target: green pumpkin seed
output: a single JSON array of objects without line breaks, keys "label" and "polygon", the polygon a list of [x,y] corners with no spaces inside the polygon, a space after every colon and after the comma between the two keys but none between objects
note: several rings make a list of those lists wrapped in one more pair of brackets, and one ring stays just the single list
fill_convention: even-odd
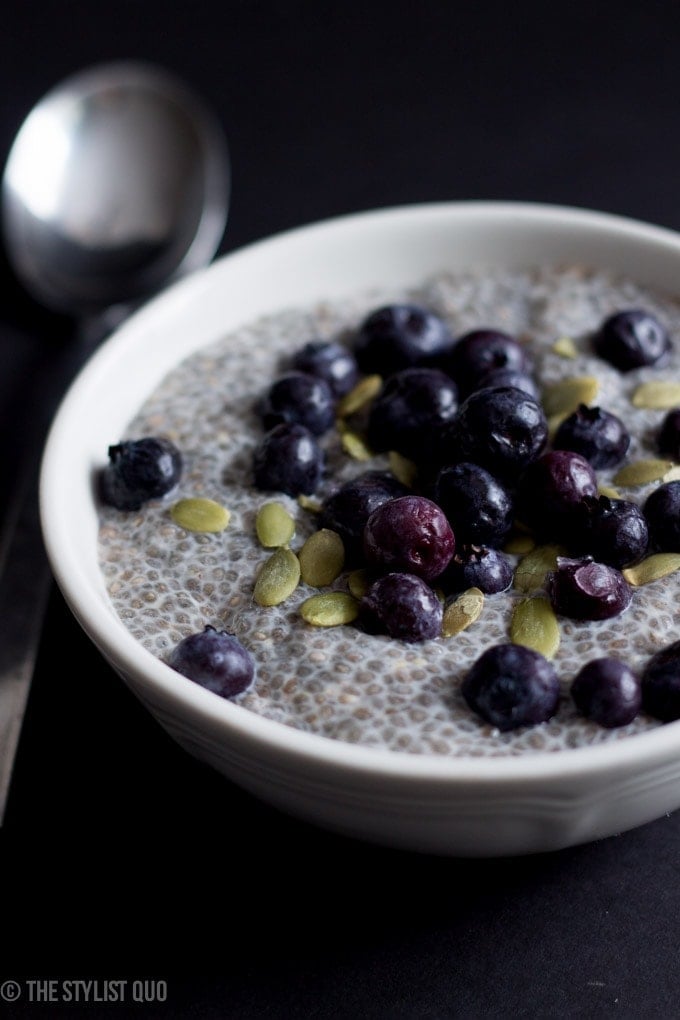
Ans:
[{"label": "green pumpkin seed", "polygon": [[300,566],[298,558],[291,550],[285,547],[280,547],[264,562],[255,582],[253,596],[256,603],[261,606],[271,606],[278,605],[291,595],[298,585],[300,578]]},{"label": "green pumpkin seed", "polygon": [[303,494],[299,494],[297,498],[298,505],[302,508],[313,513],[318,513],[322,510],[322,505],[320,501],[308,495]]},{"label": "green pumpkin seed", "polygon": [[613,479],[614,484],[626,487],[632,487],[647,484],[662,479],[666,473],[674,467],[673,462],[654,458],[636,460],[624,466],[617,472]]},{"label": "green pumpkin seed", "polygon": [[558,622],[549,600],[542,596],[533,596],[518,603],[513,612],[510,627],[511,642],[531,648],[540,653],[548,659],[553,658],[559,648],[560,640],[560,632]]},{"label": "green pumpkin seed", "polygon": [[303,582],[313,587],[321,587],[329,585],[340,575],[344,566],[345,556],[344,545],[339,535],[330,529],[322,528],[310,536],[303,545],[298,554],[300,569],[300,576]]},{"label": "green pumpkin seed", "polygon": [[598,491],[599,495],[607,497],[611,499],[617,500],[622,498],[620,492],[615,488],[611,486],[605,485],[598,485]]},{"label": "green pumpkin seed", "polygon": [[255,525],[258,539],[261,545],[266,548],[272,548],[287,545],[293,537],[295,530],[295,521],[282,503],[275,501],[267,503],[260,507],[257,513]]},{"label": "green pumpkin seed", "polygon": [[444,611],[442,625],[442,637],[451,637],[463,631],[478,619],[482,611],[484,603],[484,594],[479,588],[473,587],[460,594]]},{"label": "green pumpkin seed", "polygon": [[383,381],[381,375],[373,374],[364,377],[346,394],[339,400],[336,411],[338,417],[343,418],[355,413],[364,407],[367,403],[375,398],[381,390]]},{"label": "green pumpkin seed", "polygon": [[341,437],[341,444],[343,449],[349,456],[358,461],[367,461],[372,458],[373,453],[367,445],[364,439],[357,433],[350,430],[343,430]]},{"label": "green pumpkin seed", "polygon": [[594,401],[599,391],[599,382],[594,376],[582,376],[580,377],[570,377],[548,385],[544,390],[542,396],[542,402],[545,413],[548,418],[563,414],[568,415],[575,411],[580,404],[589,405]]},{"label": "green pumpkin seed", "polygon": [[390,470],[397,480],[401,482],[409,488],[413,486],[417,476],[417,465],[412,461],[396,451],[389,451],[388,455],[388,459]]},{"label": "green pumpkin seed", "polygon": [[358,616],[359,606],[357,601],[351,594],[336,591],[314,595],[304,601],[300,607],[300,613],[304,620],[313,626],[326,627],[338,626],[352,622]]},{"label": "green pumpkin seed", "polygon": [[575,359],[578,355],[578,351],[572,337],[564,336],[555,340],[552,349],[555,354],[568,359]]},{"label": "green pumpkin seed", "polygon": [[210,533],[217,533],[225,530],[229,523],[230,517],[230,512],[220,504],[210,499],[201,497],[182,499],[174,503],[170,509],[170,514],[173,521],[181,527],[191,532]]},{"label": "green pumpkin seed", "polygon": [[637,587],[662,578],[680,569],[680,553],[655,553],[636,564],[622,570],[622,574],[630,584]]},{"label": "green pumpkin seed", "polygon": [[374,575],[364,567],[353,571],[349,574],[348,581],[349,590],[355,598],[360,599],[365,595],[374,579]]},{"label": "green pumpkin seed", "polygon": [[550,544],[537,546],[525,555],[516,566],[513,585],[515,589],[527,593],[540,589],[544,587],[546,574],[556,568],[558,556],[564,555],[564,549],[557,545]]},{"label": "green pumpkin seed", "polygon": [[680,405],[680,382],[672,380],[652,380],[639,385],[632,394],[631,401],[636,408],[663,410],[671,409]]}]

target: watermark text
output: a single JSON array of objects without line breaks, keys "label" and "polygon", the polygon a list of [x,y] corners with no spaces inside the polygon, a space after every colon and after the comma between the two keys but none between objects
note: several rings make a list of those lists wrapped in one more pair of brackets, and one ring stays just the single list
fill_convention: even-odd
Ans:
[{"label": "watermark text", "polygon": [[59,1003],[82,1004],[105,1003],[111,1004],[138,1003],[155,1003],[167,1001],[168,991],[167,980],[152,978],[120,979],[62,978],[30,978],[19,981],[11,979],[0,980],[0,1000],[11,1003],[21,1000],[33,1003]]}]

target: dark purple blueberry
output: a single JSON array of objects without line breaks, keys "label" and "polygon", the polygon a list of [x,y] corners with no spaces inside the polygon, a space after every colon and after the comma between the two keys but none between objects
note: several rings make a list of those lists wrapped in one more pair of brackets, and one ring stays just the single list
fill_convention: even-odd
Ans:
[{"label": "dark purple blueberry", "polygon": [[571,684],[571,695],[574,703],[580,714],[605,728],[614,728],[627,725],[635,719],[641,708],[641,679],[624,663],[615,658],[602,657],[588,662],[579,672]]},{"label": "dark purple blueberry", "polygon": [[650,543],[655,549],[666,552],[680,552],[680,481],[672,481],[659,485],[647,498],[642,508],[649,527]]},{"label": "dark purple blueberry", "polygon": [[430,364],[451,344],[452,338],[447,325],[439,316],[422,306],[410,303],[388,305],[376,309],[369,314],[360,326],[355,339],[354,352],[360,368],[364,373],[376,373],[385,377],[410,366]]},{"label": "dark purple blueberry", "polygon": [[259,490],[283,492],[293,496],[315,492],[321,481],[324,470],[324,454],[315,436],[303,425],[292,423],[284,423],[276,426],[265,435],[256,449],[253,458],[254,484]]},{"label": "dark purple blueberry", "polygon": [[667,456],[676,461],[680,461],[680,408],[670,409],[661,423],[657,438],[657,445],[659,453],[663,456]]},{"label": "dark purple blueberry", "polygon": [[534,377],[527,371],[509,368],[498,368],[490,371],[479,379],[475,389],[480,389],[490,387],[513,387],[521,390],[536,399],[540,400],[540,389]]},{"label": "dark purple blueberry", "polygon": [[473,587],[479,588],[484,594],[493,594],[508,590],[513,579],[514,569],[508,556],[496,549],[483,546],[464,545],[458,548],[446,570],[438,582],[447,592],[458,592]]},{"label": "dark purple blueberry", "polygon": [[513,521],[513,500],[505,486],[488,471],[477,464],[463,462],[442,469],[434,482],[433,498],[446,514],[458,542],[476,545],[500,546],[510,531]]},{"label": "dark purple blueberry", "polygon": [[663,363],[671,349],[671,341],[665,328],[653,314],[643,309],[634,308],[620,311],[606,318],[593,338],[594,349],[599,356],[623,372],[645,366]]},{"label": "dark purple blueberry", "polygon": [[628,583],[618,569],[595,561],[590,556],[574,559],[558,556],[556,569],[547,575],[546,588],[555,612],[577,620],[603,620],[619,615],[629,606],[632,599],[632,591]]},{"label": "dark purple blueberry", "polygon": [[393,572],[375,580],[360,601],[359,612],[359,623],[369,633],[385,633],[394,638],[413,643],[436,638],[441,634],[443,611],[442,602],[422,578],[407,573]]},{"label": "dark purple blueberry", "polygon": [[278,424],[295,423],[302,425],[315,435],[321,435],[333,425],[335,418],[335,399],[328,383],[324,379],[299,371],[291,371],[277,378],[273,383],[259,405],[259,411],[264,428],[268,431]]},{"label": "dark purple blueberry", "polygon": [[526,726],[532,726],[550,719],[556,712],[560,695],[560,683],[554,667],[544,656],[530,648],[514,644],[500,644],[488,648],[474,663],[463,680],[461,691],[469,707],[484,720],[501,731],[507,731]]},{"label": "dark purple blueberry", "polygon": [[308,342],[293,355],[292,368],[323,379],[329,386],[333,395],[337,398],[344,395],[352,389],[359,379],[359,371],[355,356],[347,346],[339,342],[318,340]]},{"label": "dark purple blueberry", "polygon": [[367,471],[342,485],[324,500],[319,516],[319,527],[331,529],[340,535],[345,546],[346,562],[351,565],[363,560],[363,532],[369,517],[378,507],[389,500],[409,494],[409,489],[387,471],[372,470]]},{"label": "dark purple blueberry", "polygon": [[680,641],[676,641],[653,655],[643,671],[641,681],[643,710],[653,717],[666,722],[680,719]]},{"label": "dark purple blueberry", "polygon": [[457,391],[454,382],[443,372],[434,368],[412,367],[393,374],[386,381],[380,393],[372,403],[367,426],[367,437],[369,445],[375,451],[395,450],[407,457],[417,461],[421,459],[438,435],[443,425],[453,419],[457,409]]},{"label": "dark purple blueberry", "polygon": [[443,366],[456,382],[462,395],[468,395],[480,386],[480,380],[491,372],[498,370],[509,370],[525,374],[531,372],[531,363],[524,348],[516,338],[505,332],[493,329],[476,329],[462,336],[455,342],[442,361]]},{"label": "dark purple blueberry", "polygon": [[442,463],[466,461],[479,464],[503,480],[515,479],[520,471],[539,456],[545,448],[548,435],[547,421],[540,403],[526,393],[514,387],[490,387],[473,392],[464,400],[451,424],[443,430],[439,455]]},{"label": "dark purple blueberry", "polygon": [[245,691],[253,682],[255,667],[253,657],[235,636],[207,624],[202,632],[187,636],[176,645],[168,660],[171,667],[199,685],[225,698],[231,698]]},{"label": "dark purple blueberry", "polygon": [[569,547],[580,554],[592,556],[596,561],[620,568],[627,566],[641,559],[647,551],[649,538],[647,521],[640,507],[631,501],[609,498],[605,496],[593,497],[586,495],[578,507],[575,528],[571,530],[574,538]]},{"label": "dark purple blueberry", "polygon": [[455,538],[444,512],[435,503],[423,496],[407,495],[384,503],[371,514],[365,526],[363,540],[364,555],[368,565],[381,571],[400,571],[415,575],[427,581],[434,580],[446,569],[455,551]]},{"label": "dark purple blueberry", "polygon": [[546,452],[526,468],[519,480],[517,495],[517,512],[521,521],[531,528],[538,538],[551,538],[564,541],[571,531],[574,512],[581,500],[586,496],[595,496],[597,492],[597,479],[591,464],[581,454],[563,450],[552,450]]},{"label": "dark purple blueberry", "polygon": [[620,463],[630,447],[630,434],[621,420],[606,410],[581,404],[576,411],[567,417],[558,428],[552,444],[554,449],[569,450],[580,454],[587,459],[593,468],[598,469],[610,468]]},{"label": "dark purple blueberry", "polygon": [[161,497],[173,489],[180,481],[183,465],[181,453],[170,440],[162,437],[145,437],[140,439],[123,441],[108,448],[109,462],[99,475],[99,490],[102,501],[120,510],[137,510],[147,501]]}]

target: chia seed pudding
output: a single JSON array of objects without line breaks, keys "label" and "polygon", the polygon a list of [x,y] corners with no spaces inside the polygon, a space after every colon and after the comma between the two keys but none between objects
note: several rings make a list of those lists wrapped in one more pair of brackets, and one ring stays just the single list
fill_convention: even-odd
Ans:
[{"label": "chia seed pudding", "polygon": [[[640,672],[650,657],[680,635],[680,571],[634,589],[632,604],[618,618],[586,623],[559,617],[560,644],[553,660],[563,691],[557,713],[550,722],[501,733],[473,715],[460,694],[461,681],[471,665],[489,645],[507,642],[513,609],[525,594],[514,589],[486,596],[481,617],[457,635],[413,644],[363,632],[353,625],[314,627],[300,617],[299,605],[317,590],[302,584],[280,605],[262,608],[252,598],[257,570],[271,553],[256,540],[255,515],[265,501],[278,499],[295,518],[294,552],[318,528],[314,513],[291,496],[258,491],[251,485],[253,452],[264,434],[255,404],[296,350],[314,338],[350,340],[363,318],[382,303],[398,300],[418,303],[442,316],[454,337],[483,326],[503,330],[524,341],[542,387],[568,377],[592,375],[600,381],[596,404],[623,419],[632,436],[626,461],[657,457],[656,436],[665,412],[634,407],[630,396],[641,382],[657,378],[680,378],[680,303],[621,278],[575,265],[522,271],[444,272],[405,293],[367,292],[348,301],[301,309],[287,309],[249,325],[195,353],[171,371],[144,404],[119,439],[165,435],[182,451],[184,470],[179,486],[165,497],[127,514],[106,506],[100,506],[99,560],[113,608],[134,637],[165,662],[178,641],[210,624],[235,634],[255,659],[256,682],[234,702],[277,722],[339,740],[412,753],[457,756],[497,756],[561,750],[617,740],[663,724],[643,714],[619,729],[606,729],[579,716],[569,696],[569,685],[582,666],[597,656],[613,656]],[[662,370],[646,367],[623,373],[593,355],[591,335],[607,315],[628,307],[644,307],[659,317],[675,340],[670,362]],[[169,509],[180,498],[202,496],[218,501],[231,511],[229,526],[219,534],[187,532],[171,519]],[[319,502],[340,483],[371,468],[390,468],[386,454],[359,461],[347,455],[335,428],[320,439],[327,456],[327,472],[315,499]],[[642,504],[657,482],[619,489],[623,498]],[[597,471],[599,485],[610,485],[617,469]],[[347,571],[330,587],[347,591]],[[569,336],[568,358],[556,340]]]}]

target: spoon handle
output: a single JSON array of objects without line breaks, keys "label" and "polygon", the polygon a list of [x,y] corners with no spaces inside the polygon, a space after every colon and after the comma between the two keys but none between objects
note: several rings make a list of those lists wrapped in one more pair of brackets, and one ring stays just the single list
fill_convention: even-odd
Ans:
[{"label": "spoon handle", "polygon": [[21,479],[6,517],[0,563],[0,618],[3,622],[3,639],[0,643],[0,826],[3,821],[12,773],[30,687],[38,652],[43,621],[50,589],[51,574],[43,544],[39,519],[38,496],[39,457],[32,456]]},{"label": "spoon handle", "polygon": [[39,648],[52,577],[42,537],[38,498],[40,465],[47,432],[61,400],[70,384],[93,350],[110,330],[112,324],[123,319],[123,315],[114,318],[110,315],[81,323],[77,336],[55,352],[48,364],[31,409],[34,425],[27,443],[22,472],[5,516],[0,545],[0,617],[4,634],[0,645],[0,827],[3,823],[12,774]]}]

